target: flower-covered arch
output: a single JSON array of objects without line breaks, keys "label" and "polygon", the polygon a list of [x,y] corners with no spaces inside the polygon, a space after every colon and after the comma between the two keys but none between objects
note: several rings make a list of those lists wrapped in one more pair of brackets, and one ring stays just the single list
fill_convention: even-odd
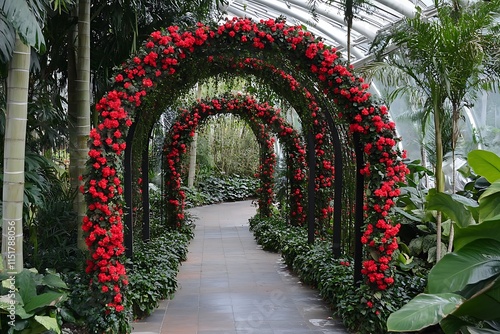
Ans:
[{"label": "flower-covered arch", "polygon": [[273,176],[276,157],[273,151],[274,140],[269,136],[271,132],[277,135],[280,140],[284,145],[287,156],[287,163],[291,167],[290,190],[291,223],[295,225],[303,225],[306,219],[304,205],[305,197],[303,191],[306,179],[306,161],[304,144],[299,133],[280,116],[280,112],[267,103],[259,103],[252,97],[238,94],[237,96],[224,96],[200,101],[188,109],[182,109],[166,138],[166,142],[164,146],[165,157],[166,201],[169,224],[173,226],[180,225],[184,218],[184,202],[185,196],[181,189],[181,166],[182,156],[187,150],[197,128],[201,124],[211,115],[226,113],[238,115],[249,123],[264,150],[258,175],[261,181],[261,187],[258,192],[258,201],[260,213],[266,216],[270,216],[270,206],[273,201]]},{"label": "flower-covered arch", "polygon": [[165,32],[153,32],[141,54],[128,61],[116,76],[112,88],[96,105],[100,118],[98,127],[91,131],[88,167],[82,188],[88,204],[88,211],[83,223],[86,240],[90,253],[86,271],[91,277],[90,286],[104,312],[118,316],[123,310],[122,290],[127,284],[125,269],[121,258],[124,252],[123,239],[123,192],[121,175],[123,171],[123,152],[126,148],[125,137],[134,118],[147,127],[155,118],[137,114],[134,110],[158,110],[154,92],[162,92],[163,105],[170,103],[199,79],[207,76],[217,69],[210,64],[218,54],[229,54],[242,60],[252,55],[276,65],[285,62],[294,70],[293,76],[314,86],[316,94],[336,105],[339,111],[335,118],[349,124],[350,131],[359,139],[367,163],[358,170],[366,179],[366,220],[362,241],[370,255],[363,263],[363,272],[366,276],[366,282],[382,290],[393,283],[392,272],[390,264],[392,254],[397,247],[396,235],[399,229],[388,217],[388,211],[394,204],[394,198],[400,194],[395,184],[404,180],[407,171],[396,145],[398,139],[385,107],[373,104],[366,84],[347,69],[336,51],[299,26],[288,26],[284,21],[266,20],[257,23],[249,19],[234,18],[219,26],[208,26],[200,23],[195,28],[182,31],[177,27],[169,27]]}]

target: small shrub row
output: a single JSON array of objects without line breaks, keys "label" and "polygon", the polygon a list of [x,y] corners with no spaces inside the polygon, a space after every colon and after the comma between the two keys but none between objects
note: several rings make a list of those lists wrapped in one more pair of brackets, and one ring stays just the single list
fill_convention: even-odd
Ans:
[{"label": "small shrub row", "polygon": [[386,321],[389,315],[400,308],[416,295],[423,291],[426,283],[425,279],[417,276],[400,273],[396,274],[394,286],[384,292],[374,291],[366,284],[354,284],[353,273],[353,260],[347,256],[337,259],[333,257],[331,250],[331,242],[323,240],[317,240],[312,244],[307,243],[307,231],[303,228],[287,226],[283,219],[277,218],[263,218],[256,216],[250,220],[250,227],[258,243],[266,250],[281,252],[284,261],[300,278],[302,282],[317,289],[322,298],[333,307],[333,314],[339,317],[350,332],[364,334],[387,333]]},{"label": "small shrub row", "polygon": [[201,193],[200,198],[206,198],[207,202],[202,204],[211,204],[229,201],[236,201],[251,198],[256,196],[256,191],[259,186],[259,180],[255,178],[242,177],[238,175],[234,175],[230,176],[223,176],[219,177],[215,176],[210,176],[199,182],[197,187],[199,192]]},{"label": "small shrub row", "polygon": [[176,278],[180,261],[185,261],[187,254],[187,247],[189,240],[188,235],[175,231],[171,231],[162,236],[157,237],[147,242],[137,241],[135,245],[133,262],[130,261],[128,273],[129,279],[129,287],[127,296],[132,308],[134,319],[142,318],[149,315],[158,307],[159,301],[171,297],[177,288],[177,280]]}]

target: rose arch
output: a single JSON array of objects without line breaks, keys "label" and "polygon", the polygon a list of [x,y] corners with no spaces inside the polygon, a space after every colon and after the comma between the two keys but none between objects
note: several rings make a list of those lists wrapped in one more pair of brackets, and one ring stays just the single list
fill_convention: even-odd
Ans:
[{"label": "rose arch", "polygon": [[[164,32],[154,32],[139,55],[127,62],[115,77],[112,89],[98,102],[99,124],[90,134],[89,159],[82,189],[88,204],[88,211],[83,223],[89,255],[86,271],[91,276],[90,285],[96,302],[107,315],[119,316],[124,309],[122,291],[128,283],[122,257],[125,250],[123,218],[124,203],[123,188],[124,154],[129,128],[146,128],[153,123],[165,106],[171,104],[198,81],[219,71],[213,64],[218,55],[226,55],[240,61],[251,56],[277,66],[283,64],[305,86],[319,98],[336,106],[333,117],[329,109],[315,110],[336,121],[348,123],[356,148],[358,184],[357,219],[360,228],[363,218],[361,207],[365,209],[365,221],[360,237],[367,254],[362,264],[362,272],[366,278],[366,283],[384,291],[392,282],[391,255],[397,247],[396,235],[399,229],[388,217],[388,211],[394,204],[393,199],[400,194],[395,184],[405,178],[407,169],[396,146],[398,139],[386,108],[373,103],[362,79],[355,76],[346,67],[336,51],[299,26],[289,26],[283,21],[268,20],[257,23],[247,19],[236,18],[218,26],[208,26],[200,23],[196,27],[183,31],[171,26]],[[306,108],[303,112],[304,117],[313,113]],[[309,185],[309,196],[315,191]]]},{"label": "rose arch", "polygon": [[235,96],[224,96],[200,101],[188,109],[182,109],[166,138],[166,142],[164,147],[166,172],[165,170],[167,196],[165,201],[169,212],[167,221],[173,226],[180,225],[184,218],[184,195],[181,189],[181,166],[182,156],[186,151],[198,126],[202,124],[209,116],[225,113],[230,113],[240,116],[249,123],[260,143],[263,147],[259,176],[261,183],[261,187],[258,192],[259,212],[265,216],[270,216],[270,206],[273,201],[273,176],[276,157],[273,151],[274,140],[270,137],[270,133],[276,134],[285,147],[290,174],[290,217],[292,225],[303,225],[306,218],[304,204],[305,197],[303,190],[306,178],[306,161],[304,144],[299,133],[281,117],[280,112],[267,103],[258,103],[254,97],[239,95]]}]

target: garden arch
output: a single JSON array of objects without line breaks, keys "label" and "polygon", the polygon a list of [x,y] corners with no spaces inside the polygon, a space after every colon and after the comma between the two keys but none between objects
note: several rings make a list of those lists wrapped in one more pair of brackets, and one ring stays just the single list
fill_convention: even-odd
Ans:
[{"label": "garden arch", "polygon": [[[280,94],[286,95],[287,91],[292,93],[287,96],[288,102],[305,117],[309,120],[308,124],[311,128],[308,142],[309,162],[317,171],[310,173],[314,182],[310,182],[309,192],[314,195],[308,195],[308,217],[313,219],[308,219],[308,238],[311,243],[314,239],[314,235],[319,229],[330,228],[329,216],[333,210],[330,203],[332,199],[331,186],[334,182],[338,190],[342,182],[342,162],[341,153],[351,159],[352,153],[346,151],[339,153],[341,144],[337,133],[333,131],[333,138],[330,138],[327,128],[336,131],[331,119],[328,125],[322,114],[321,110],[329,109],[323,98],[320,104],[316,102],[316,98],[291,75],[271,64],[266,64],[262,60],[253,58],[246,58],[240,61],[233,58],[227,59],[221,56],[211,62],[218,73],[228,72],[238,75],[253,75],[259,78],[259,74],[266,74],[265,78],[272,78],[271,82],[266,82],[271,89]],[[349,224],[340,225],[341,210],[334,211],[333,242],[332,249],[335,256],[339,257],[341,253],[341,235],[346,231],[350,231]],[[125,235],[128,254],[131,256],[133,243],[130,231]],[[329,160],[333,153],[329,151],[330,147],[335,147],[335,164],[336,174],[341,176],[334,179],[334,164]],[[335,196],[335,207],[339,208],[347,206],[339,204],[346,201],[346,197]],[[145,165],[143,160],[143,179],[147,179],[147,162]],[[127,226],[132,230],[131,212],[128,217]],[[148,193],[147,183],[143,183],[143,195]],[[129,147],[134,143],[130,137],[130,130],[128,139]],[[145,222],[149,216],[144,209]],[[143,156],[147,156],[147,145],[144,151]],[[145,199],[143,206],[148,207]],[[131,130],[137,125],[137,119]],[[138,123],[145,128],[144,123]],[[145,138],[143,135],[138,138]],[[130,199],[127,203],[131,203]]]},{"label": "garden arch", "polygon": [[181,155],[185,153],[198,126],[210,116],[225,113],[235,114],[243,118],[251,127],[259,142],[263,146],[260,169],[261,187],[259,198],[259,209],[261,214],[269,217],[273,194],[273,170],[275,163],[275,156],[272,150],[273,142],[269,136],[270,132],[275,133],[284,144],[287,155],[287,162],[292,167],[290,193],[291,220],[293,225],[303,225],[306,219],[305,215],[303,185],[306,179],[306,164],[305,149],[299,133],[280,116],[280,112],[267,103],[259,103],[252,97],[239,94],[235,96],[228,95],[200,101],[188,109],[182,109],[167,138],[164,149],[167,168],[166,172],[167,193],[166,204],[169,208],[170,215],[169,219],[171,225],[175,226],[181,223],[184,217],[184,196],[180,189],[181,181],[180,175]]},{"label": "garden arch", "polygon": [[[136,114],[136,108],[152,111],[150,115],[142,114],[138,122],[151,122],[161,103],[151,98],[164,98],[163,103],[169,103],[199,79],[207,76],[209,70],[216,71],[210,64],[216,54],[230,54],[240,59],[251,54],[275,64],[287,61],[306,82],[315,82],[316,92],[343,110],[334,119],[346,120],[355,139],[358,163],[357,208],[358,227],[361,228],[364,207],[366,212],[366,226],[361,240],[374,256],[364,260],[362,272],[368,277],[366,282],[382,290],[393,283],[392,272],[390,265],[391,255],[397,247],[396,235],[400,227],[391,222],[387,215],[390,208],[394,205],[393,198],[399,195],[396,182],[404,180],[407,169],[402,162],[402,157],[396,146],[398,139],[385,107],[373,104],[365,84],[346,68],[336,52],[299,26],[287,26],[284,21],[267,20],[257,23],[250,20],[236,18],[216,27],[199,24],[193,29],[181,32],[177,27],[169,27],[166,32],[153,32],[141,55],[133,58],[115,77],[113,88],[97,104],[96,108],[100,113],[100,123],[91,133],[88,167],[83,188],[88,205],[88,211],[83,224],[90,255],[86,271],[91,275],[90,287],[106,314],[117,314],[123,311],[121,291],[127,284],[125,269],[121,259],[124,251],[123,240],[123,195],[122,181],[119,177],[123,171],[123,153],[126,147],[125,138]],[[154,91],[173,93],[169,96],[154,94]],[[368,180],[366,190],[362,181],[363,176]],[[334,118],[323,109],[326,117]],[[363,206],[363,192],[367,195]],[[368,161],[362,164],[364,156]],[[362,266],[358,260],[355,265]],[[309,187],[310,194],[315,192]]]}]

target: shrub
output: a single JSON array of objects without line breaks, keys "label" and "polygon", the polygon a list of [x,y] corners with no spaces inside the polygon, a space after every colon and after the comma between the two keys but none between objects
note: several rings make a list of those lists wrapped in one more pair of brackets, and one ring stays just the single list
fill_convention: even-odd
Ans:
[{"label": "shrub", "polygon": [[207,204],[217,203],[227,201],[236,201],[256,197],[256,189],[258,188],[259,182],[257,178],[245,178],[238,175],[234,175],[230,176],[220,176],[222,177],[211,176],[198,183],[198,188],[201,193],[205,194],[209,201]]},{"label": "shrub", "polygon": [[177,286],[177,281],[176,277],[178,270],[179,263],[186,259],[188,249],[187,248],[190,236],[177,231],[170,231],[147,242],[137,241],[135,245],[134,258],[129,264],[129,286],[127,297],[132,306],[133,316],[135,319],[144,317],[150,315],[152,311],[158,307],[159,301],[171,297],[176,290]]}]

